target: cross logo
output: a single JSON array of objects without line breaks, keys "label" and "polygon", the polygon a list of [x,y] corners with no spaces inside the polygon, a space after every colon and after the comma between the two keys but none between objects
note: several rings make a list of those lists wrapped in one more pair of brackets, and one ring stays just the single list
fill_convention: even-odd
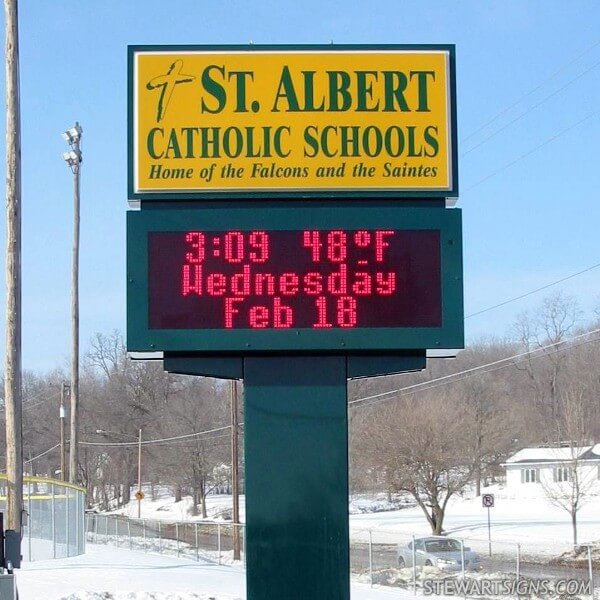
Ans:
[{"label": "cross logo", "polygon": [[192,75],[188,75],[181,73],[183,62],[182,60],[177,60],[171,64],[166,74],[158,76],[152,79],[146,84],[146,89],[151,90],[160,89],[160,93],[157,106],[157,112],[156,121],[160,122],[164,117],[175,88],[178,84],[193,82],[196,78]]}]

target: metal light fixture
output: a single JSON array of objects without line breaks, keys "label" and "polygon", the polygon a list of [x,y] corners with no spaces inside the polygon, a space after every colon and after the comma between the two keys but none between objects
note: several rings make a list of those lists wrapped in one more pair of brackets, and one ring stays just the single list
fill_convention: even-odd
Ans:
[{"label": "metal light fixture", "polygon": [[78,122],[73,126],[66,130],[62,135],[63,139],[72,145],[80,140],[83,131],[81,127]]},{"label": "metal light fixture", "polygon": [[81,152],[78,148],[77,150],[71,150],[67,152],[63,153],[63,158],[69,167],[73,168],[74,167],[82,162],[82,156]]},{"label": "metal light fixture", "polygon": [[71,146],[71,150],[63,153],[63,158],[74,173],[78,166],[82,161],[82,154],[79,145],[83,131],[78,122],[76,124],[65,131],[62,135],[63,139]]}]

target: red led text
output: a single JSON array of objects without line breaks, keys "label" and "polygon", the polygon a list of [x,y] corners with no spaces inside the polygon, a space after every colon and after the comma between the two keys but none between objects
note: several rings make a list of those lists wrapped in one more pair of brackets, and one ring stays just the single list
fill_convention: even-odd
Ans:
[{"label": "red led text", "polygon": [[370,327],[439,326],[441,317],[440,248],[438,231],[381,229],[356,230],[334,229],[223,231],[152,232],[149,244],[150,319],[151,327],[165,328],[248,329],[302,329],[325,330]]}]

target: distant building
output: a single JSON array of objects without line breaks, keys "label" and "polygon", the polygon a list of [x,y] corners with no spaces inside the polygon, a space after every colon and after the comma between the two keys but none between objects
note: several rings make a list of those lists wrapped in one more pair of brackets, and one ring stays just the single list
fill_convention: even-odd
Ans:
[{"label": "distant building", "polygon": [[560,446],[554,447],[542,447],[524,448],[508,458],[503,465],[506,470],[506,492],[511,495],[518,496],[536,496],[545,495],[545,489],[568,488],[573,479],[575,474],[588,493],[600,494],[600,444],[579,447]]}]

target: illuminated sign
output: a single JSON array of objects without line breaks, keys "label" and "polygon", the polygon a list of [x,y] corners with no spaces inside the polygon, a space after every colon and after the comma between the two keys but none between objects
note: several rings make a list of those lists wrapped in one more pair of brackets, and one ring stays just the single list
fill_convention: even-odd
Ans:
[{"label": "illuminated sign", "polygon": [[129,47],[129,198],[172,199],[263,195],[290,196],[381,196],[440,197],[457,195],[453,46],[300,46],[140,47]]},{"label": "illuminated sign", "polygon": [[[342,213],[331,209],[293,209],[266,211],[209,209],[195,210],[152,210],[128,213],[129,298],[128,303],[128,346],[130,350],[234,351],[243,352],[277,350],[342,349],[346,351],[365,349],[453,348],[462,345],[462,305],[460,211],[456,210],[387,208],[376,211],[351,206]],[[329,223],[328,228],[315,227],[314,222]]]},{"label": "illuminated sign", "polygon": [[337,230],[264,231],[220,231],[154,232],[149,234],[149,329],[254,329],[396,327],[439,327],[441,323],[440,246],[439,231],[357,230]]}]

